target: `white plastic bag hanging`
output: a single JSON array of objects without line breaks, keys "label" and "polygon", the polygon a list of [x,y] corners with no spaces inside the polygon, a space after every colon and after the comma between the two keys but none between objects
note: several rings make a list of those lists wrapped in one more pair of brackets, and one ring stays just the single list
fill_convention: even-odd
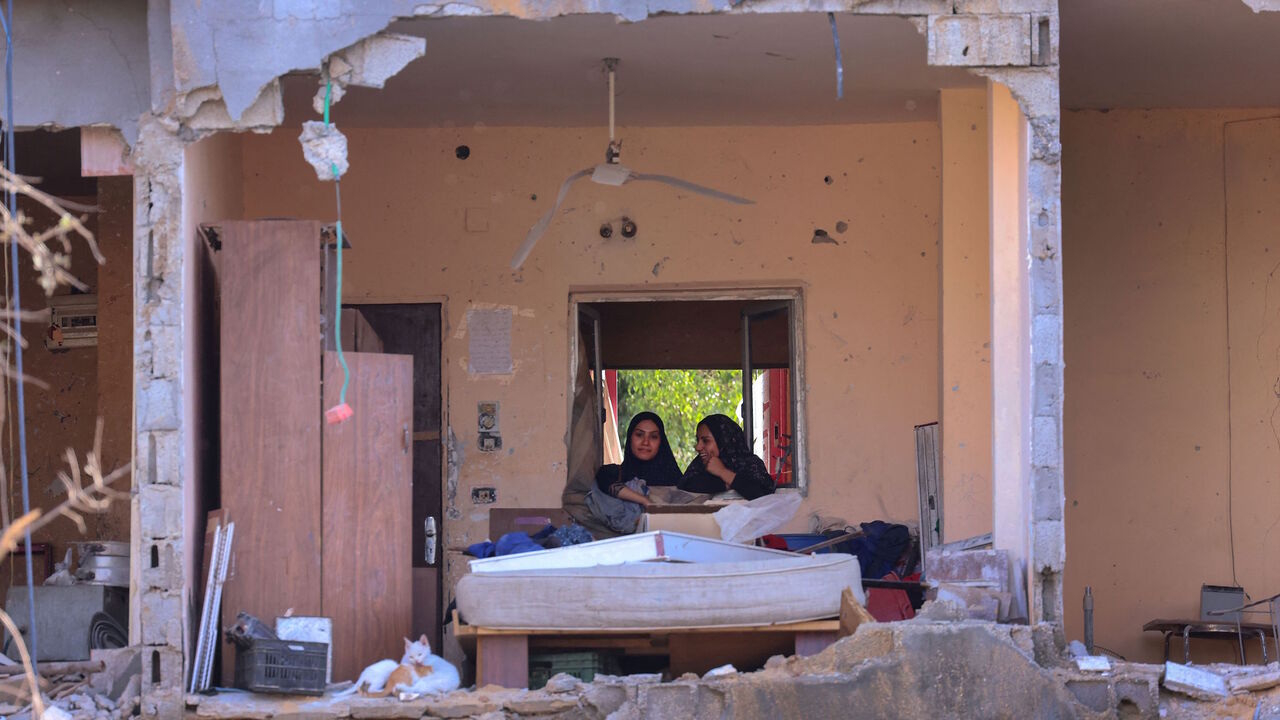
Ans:
[{"label": "white plastic bag hanging", "polygon": [[767,495],[745,503],[731,503],[712,515],[721,529],[721,539],[730,542],[750,542],[761,536],[774,532],[784,526],[797,512],[803,499],[799,493],[790,492]]}]

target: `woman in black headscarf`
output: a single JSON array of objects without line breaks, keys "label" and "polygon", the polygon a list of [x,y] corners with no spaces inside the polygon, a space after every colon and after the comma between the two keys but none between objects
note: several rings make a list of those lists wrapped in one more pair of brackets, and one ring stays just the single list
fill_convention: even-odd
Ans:
[{"label": "woman in black headscarf", "polygon": [[[632,418],[628,427],[623,461],[620,465],[614,464],[602,466],[596,475],[596,483],[599,490],[617,498],[646,506],[650,503],[643,489],[654,486],[674,486],[679,482],[681,475],[660,417],[653,412],[640,412]],[[633,481],[638,479],[643,481],[643,486]]]},{"label": "woman in black headscarf", "polygon": [[699,493],[717,493],[732,489],[748,500],[773,493],[776,488],[763,460],[752,453],[741,427],[728,416],[716,414],[704,418],[697,427],[696,448],[698,455],[690,464],[678,484],[679,489]]}]

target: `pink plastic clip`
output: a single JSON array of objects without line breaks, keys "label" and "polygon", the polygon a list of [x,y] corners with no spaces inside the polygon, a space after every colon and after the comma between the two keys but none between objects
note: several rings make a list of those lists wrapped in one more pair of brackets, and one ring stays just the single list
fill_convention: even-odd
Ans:
[{"label": "pink plastic clip", "polygon": [[325,410],[325,417],[328,424],[339,424],[351,418],[354,414],[352,408],[345,402]]}]

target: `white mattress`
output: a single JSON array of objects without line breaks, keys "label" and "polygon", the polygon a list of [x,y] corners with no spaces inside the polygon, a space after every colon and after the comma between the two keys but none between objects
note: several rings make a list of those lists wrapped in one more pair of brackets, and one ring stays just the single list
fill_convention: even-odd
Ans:
[{"label": "white mattress", "polygon": [[459,582],[455,591],[459,611],[465,623],[486,627],[541,629],[612,629],[766,625],[838,616],[842,589],[849,587],[864,605],[858,560],[848,554],[780,555],[766,560],[692,563],[646,562],[559,569],[525,569],[467,574]]}]

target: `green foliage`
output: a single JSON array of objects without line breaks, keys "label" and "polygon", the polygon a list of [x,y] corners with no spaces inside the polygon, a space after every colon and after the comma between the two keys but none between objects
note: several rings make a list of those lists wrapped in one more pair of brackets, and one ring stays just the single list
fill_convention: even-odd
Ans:
[{"label": "green foliage", "polygon": [[[622,370],[618,372],[619,434],[623,436],[632,417],[639,412],[648,411],[658,414],[663,420],[675,457],[683,470],[693,458],[697,423],[704,417],[718,412],[738,420],[738,407],[742,400],[741,371],[727,370]],[[624,447],[627,439],[620,437]]]}]

